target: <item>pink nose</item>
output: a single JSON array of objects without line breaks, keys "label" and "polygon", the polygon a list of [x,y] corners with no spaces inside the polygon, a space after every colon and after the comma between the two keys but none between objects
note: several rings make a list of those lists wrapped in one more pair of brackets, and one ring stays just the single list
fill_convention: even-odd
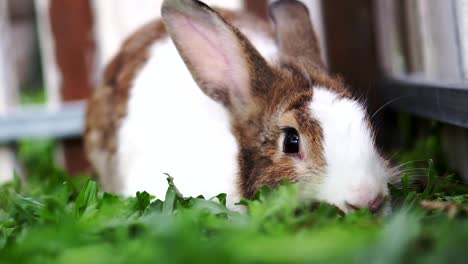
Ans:
[{"label": "pink nose", "polygon": [[386,199],[384,195],[378,195],[377,197],[367,203],[367,207],[365,206],[361,206],[354,204],[346,202],[347,207],[348,207],[352,210],[357,210],[365,208],[368,208],[372,213],[376,213],[380,211],[384,203],[385,199]]},{"label": "pink nose", "polygon": [[370,211],[374,213],[375,213],[381,210],[382,207],[386,198],[382,195],[378,195],[373,201],[369,202],[368,206]]}]

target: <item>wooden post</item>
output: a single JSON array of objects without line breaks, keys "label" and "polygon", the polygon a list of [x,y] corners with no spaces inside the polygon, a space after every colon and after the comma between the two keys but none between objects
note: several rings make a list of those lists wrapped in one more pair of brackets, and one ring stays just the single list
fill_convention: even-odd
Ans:
[{"label": "wooden post", "polygon": [[[10,37],[10,26],[8,10],[8,1],[0,1],[0,77],[0,114],[8,112],[9,109],[17,103],[17,83],[15,74],[13,70],[14,68],[14,61],[11,55],[12,53],[12,45]],[[0,146],[0,183],[3,183],[12,179],[14,174],[14,166],[15,162],[13,152],[7,148]]]},{"label": "wooden post", "polygon": [[[54,40],[56,62],[61,73],[61,99],[66,102],[68,101],[83,100],[87,99],[90,94],[94,81],[93,73],[95,66],[94,20],[92,12],[90,0],[76,0],[72,1],[54,0],[50,0],[50,18],[51,30]],[[86,160],[84,153],[83,145],[80,139],[64,140],[64,152],[65,164],[68,170],[73,174],[86,171],[89,166]]]},{"label": "wooden post", "polygon": [[55,108],[61,103],[60,81],[61,83],[60,71],[56,62],[56,56],[54,48],[54,41],[51,28],[49,7],[50,5],[50,0],[35,0],[36,15],[41,56],[44,82],[47,98],[47,106],[50,108]]},{"label": "wooden post", "polygon": [[466,80],[464,81],[468,80],[468,0],[461,0],[456,4],[458,5],[456,9],[458,10],[457,16],[459,23],[459,34],[462,47],[462,51],[463,69],[463,78]]},{"label": "wooden post", "polygon": [[417,11],[420,15],[420,19],[416,22],[421,29],[421,39],[415,44],[420,50],[422,46],[423,58],[423,73],[426,77],[442,81],[452,81],[461,80],[463,75],[462,70],[462,59],[460,47],[461,43],[457,26],[458,21],[456,20],[457,14],[455,1],[418,0],[419,8]]},{"label": "wooden post", "polygon": [[360,95],[364,95],[371,100],[371,111],[376,108],[377,88],[377,84],[380,79],[379,65],[375,42],[374,27],[374,8],[372,0],[353,1],[331,0],[322,0],[325,32],[328,49],[329,67],[333,73],[338,73],[343,76],[349,85]]},{"label": "wooden post", "polygon": [[404,60],[398,60],[394,58],[400,58],[402,51],[404,54],[403,42],[401,39],[400,31],[403,27],[401,26],[402,22],[401,15],[398,11],[400,9],[400,5],[397,1],[377,0],[376,3],[375,18],[376,28],[376,39],[378,46],[378,50],[380,65],[383,75],[392,76],[401,75],[407,71],[407,66]]},{"label": "wooden post", "polygon": [[[94,82],[93,72],[95,67],[93,17],[89,0],[64,1],[56,0],[35,0],[36,12],[37,16],[43,68],[49,107],[54,108],[63,102],[87,99],[89,95]],[[72,174],[87,172],[89,167],[84,154],[81,139],[64,140],[61,149],[63,163]]]}]

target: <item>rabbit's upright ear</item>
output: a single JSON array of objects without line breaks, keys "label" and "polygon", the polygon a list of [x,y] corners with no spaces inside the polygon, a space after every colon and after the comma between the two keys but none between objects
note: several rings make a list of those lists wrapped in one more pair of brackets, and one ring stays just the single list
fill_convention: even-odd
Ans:
[{"label": "rabbit's upright ear", "polygon": [[270,13],[276,28],[276,37],[280,52],[280,56],[283,61],[293,61],[306,64],[306,66],[309,66],[322,69],[326,68],[321,56],[320,45],[315,31],[312,25],[308,9],[305,5],[298,1],[294,0],[279,0],[270,5]]},{"label": "rabbit's upright ear", "polygon": [[186,65],[200,88],[210,97],[225,104],[229,108],[243,106],[251,101],[252,96],[263,94],[262,88],[267,86],[272,75],[272,71],[265,60],[246,38],[235,28],[229,24],[211,8],[201,2],[193,0],[165,0],[162,7],[162,17],[168,31]]}]

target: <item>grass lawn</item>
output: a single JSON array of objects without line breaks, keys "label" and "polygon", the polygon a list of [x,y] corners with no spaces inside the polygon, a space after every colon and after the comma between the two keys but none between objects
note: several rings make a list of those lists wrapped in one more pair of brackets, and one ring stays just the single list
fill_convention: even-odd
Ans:
[{"label": "grass lawn", "polygon": [[[20,155],[26,166],[28,177],[27,184],[18,179],[0,188],[0,263],[315,263],[468,263],[468,188],[458,183],[439,159],[438,138],[433,136],[420,142],[410,151],[399,154],[397,160],[400,164],[407,163],[404,168],[407,172],[398,186],[391,186],[394,209],[392,214],[383,218],[374,216],[365,210],[356,212],[344,217],[334,208],[325,204],[306,205],[296,201],[296,186],[286,184],[275,190],[263,189],[253,201],[244,201],[248,208],[247,215],[230,211],[224,206],[225,194],[212,199],[196,198],[184,198],[170,179],[166,196],[156,199],[146,192],[138,193],[135,197],[126,199],[103,192],[95,181],[85,178],[69,178],[64,171],[53,164],[53,144],[47,142],[21,144]],[[177,185],[177,174],[174,181]]]}]

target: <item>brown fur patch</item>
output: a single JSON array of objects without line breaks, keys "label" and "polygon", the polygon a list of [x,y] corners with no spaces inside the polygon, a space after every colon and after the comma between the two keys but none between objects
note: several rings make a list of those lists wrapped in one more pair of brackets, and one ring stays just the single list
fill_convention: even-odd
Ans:
[{"label": "brown fur patch", "polygon": [[330,76],[322,59],[321,52],[317,35],[311,22],[309,11],[303,3],[293,0],[280,0],[271,5],[270,13],[275,25],[276,36],[276,40],[280,49],[280,60],[283,67],[289,67],[290,69],[299,73],[310,79],[312,84],[322,86],[336,92],[342,96],[351,97],[351,94],[340,78],[334,78]]},{"label": "brown fur patch", "polygon": [[298,1],[284,0],[280,0],[272,4],[270,8],[270,13],[276,28],[276,37],[282,58],[295,60],[297,63],[304,64],[308,67],[322,69],[326,68],[321,56],[321,52],[317,35],[312,25],[308,9],[304,4]]},{"label": "brown fur patch", "polygon": [[[311,119],[307,107],[312,99],[313,93],[308,81],[304,76],[289,68],[273,69],[273,78],[267,83],[262,84],[269,88],[265,93],[255,97],[254,108],[240,116],[235,116],[233,123],[233,132],[239,142],[240,150],[239,158],[240,170],[240,176],[239,187],[245,197],[251,198],[260,187],[264,186],[275,187],[284,180],[295,182],[306,176],[319,175],[325,165],[322,146],[323,136],[320,125],[315,121]],[[281,139],[284,127],[292,127],[299,131],[305,158],[303,159],[296,156],[283,153]]]},{"label": "brown fur patch", "polygon": [[86,147],[88,152],[94,149],[98,149],[110,153],[116,152],[116,133],[121,120],[126,114],[126,110],[130,87],[139,70],[146,62],[149,56],[148,49],[155,41],[165,36],[165,29],[161,22],[154,22],[147,25],[129,37],[123,44],[119,53],[115,56],[106,69],[102,83],[94,92],[89,101],[86,120],[85,139]]}]

